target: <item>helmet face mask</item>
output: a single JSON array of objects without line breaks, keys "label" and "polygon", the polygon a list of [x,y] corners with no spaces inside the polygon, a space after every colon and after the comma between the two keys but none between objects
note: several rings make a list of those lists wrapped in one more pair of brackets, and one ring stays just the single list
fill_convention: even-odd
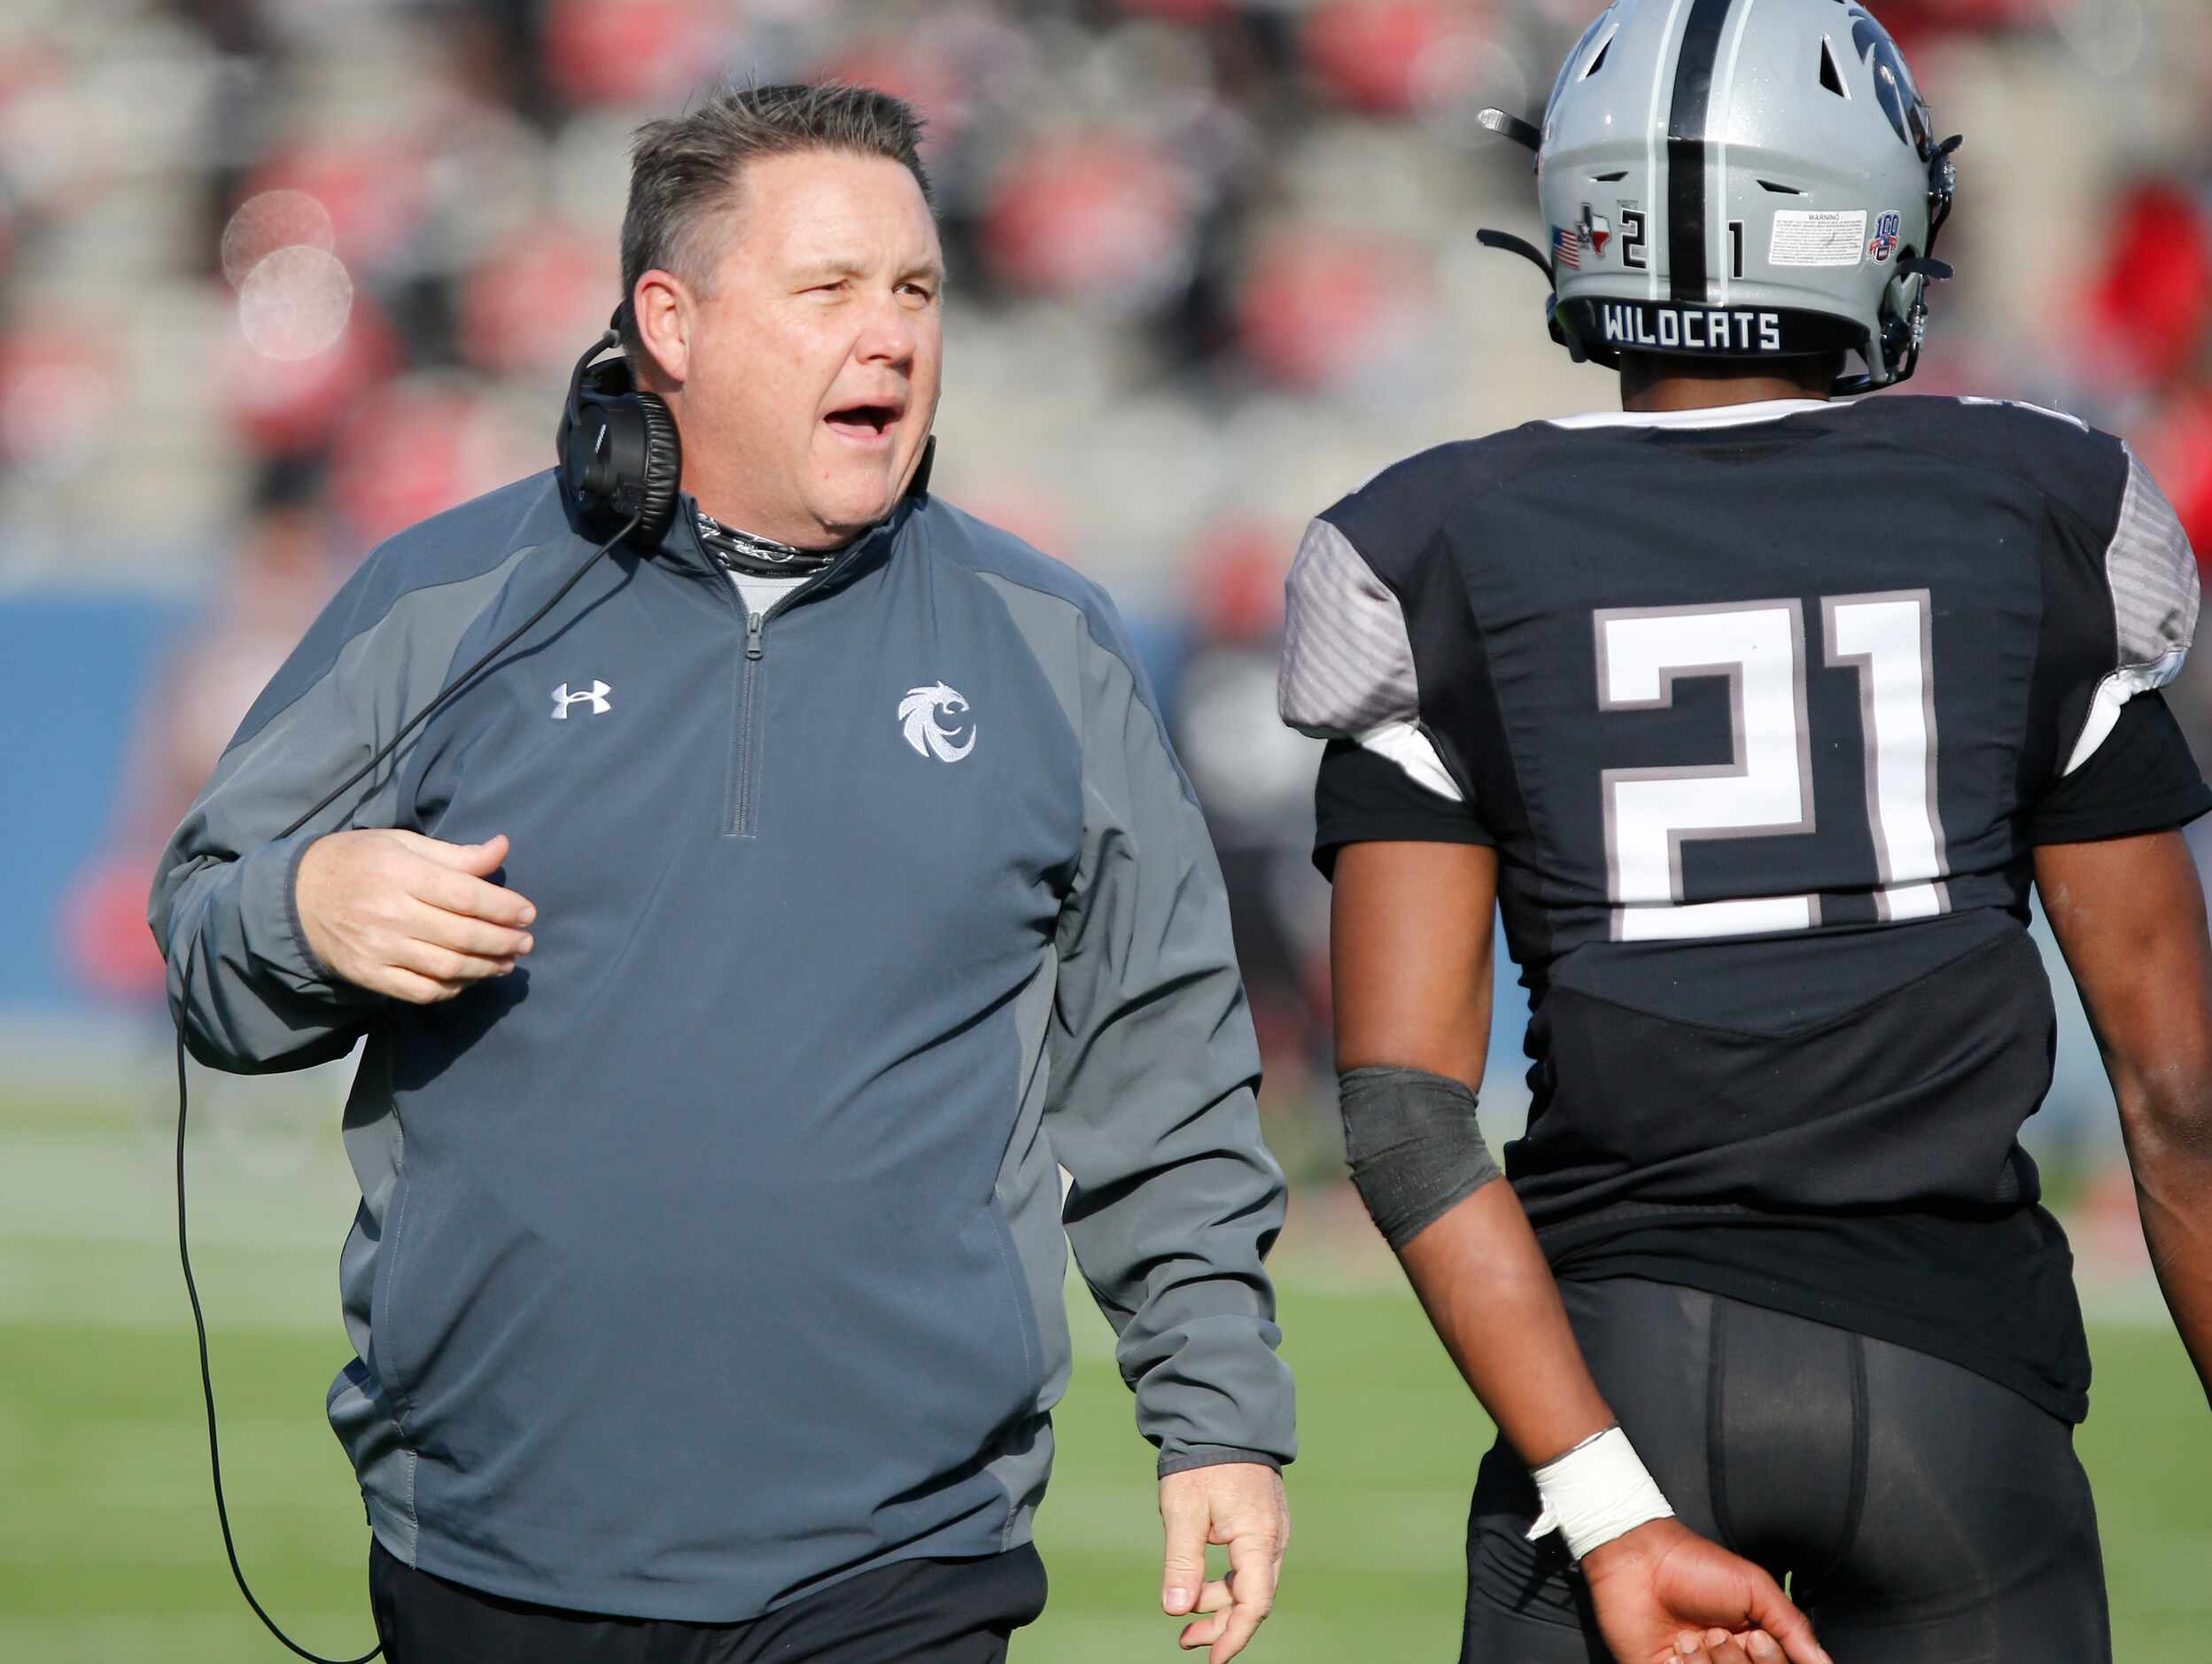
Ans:
[{"label": "helmet face mask", "polygon": [[1913,373],[1925,325],[1927,283],[1948,271],[1930,258],[1935,234],[1949,213],[1955,140],[1936,144],[1928,108],[1890,35],[1856,0],[1617,0],[1586,32],[1563,65],[1543,115],[1538,154],[1539,196],[1548,229],[1554,332],[1579,357],[1614,366],[1626,351],[1753,360],[1848,352],[1863,359],[1867,374],[1838,382],[1838,393],[1894,385]]}]

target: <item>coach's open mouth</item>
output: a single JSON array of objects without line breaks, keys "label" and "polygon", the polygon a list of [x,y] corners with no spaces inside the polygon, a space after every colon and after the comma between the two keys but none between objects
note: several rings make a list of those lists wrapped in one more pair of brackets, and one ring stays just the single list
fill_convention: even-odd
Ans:
[{"label": "coach's open mouth", "polygon": [[842,437],[857,443],[871,446],[884,443],[903,416],[904,406],[889,402],[858,402],[831,411],[823,421]]}]

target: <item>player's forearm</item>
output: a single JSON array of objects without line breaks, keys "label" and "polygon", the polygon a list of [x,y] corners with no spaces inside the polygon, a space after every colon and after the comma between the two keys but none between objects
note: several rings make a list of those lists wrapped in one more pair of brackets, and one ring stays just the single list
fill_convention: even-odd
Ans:
[{"label": "player's forearm", "polygon": [[1567,1319],[1556,1281],[1510,1186],[1496,1179],[1470,1195],[1403,1246],[1400,1259],[1433,1326],[1463,1375],[1513,1448],[1532,1467],[1543,1465],[1616,1421],[1590,1375]]},{"label": "player's forearm", "polygon": [[2123,1122],[2149,1255],[2169,1308],[2208,1395],[2212,1399],[2212,1074],[2192,1073],[2185,1081],[2169,1077],[2154,1084],[2123,1081],[2119,1084]]},{"label": "player's forearm", "polygon": [[2080,991],[2114,1088],[2151,1256],[2171,1312],[2208,1396],[2212,1396],[2212,934],[2208,933],[2204,890],[2193,857],[2177,829],[2099,842],[2044,846],[2036,851],[2036,884]]},{"label": "player's forearm", "polygon": [[1511,1186],[1496,1175],[1477,1121],[1474,1092],[1487,1059],[1497,859],[1494,850],[1475,845],[1381,842],[1347,844],[1337,859],[1331,925],[1337,1051],[1347,1155],[1364,1203],[1396,1251],[1441,1341],[1510,1443],[1533,1468],[1548,1462],[1615,1422],[1583,1361],[1549,1268]]}]

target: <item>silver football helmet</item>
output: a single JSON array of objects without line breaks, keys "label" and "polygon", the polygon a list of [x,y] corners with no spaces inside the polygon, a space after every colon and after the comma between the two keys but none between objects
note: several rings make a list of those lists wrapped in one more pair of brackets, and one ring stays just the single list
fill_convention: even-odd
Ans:
[{"label": "silver football helmet", "polygon": [[1838,382],[1839,393],[1891,385],[1912,375],[1925,332],[1927,284],[1951,273],[1931,251],[1952,202],[1956,137],[1936,144],[1928,108],[1890,36],[1857,0],[1615,0],[1567,56],[1538,128],[1494,111],[1484,123],[1536,149],[1539,196],[1550,241],[1543,255],[1516,238],[1485,231],[1484,241],[1534,257],[1553,279],[1552,332],[1578,356],[1611,366],[1627,351],[1754,358],[1847,351],[1862,358],[1867,374]]}]

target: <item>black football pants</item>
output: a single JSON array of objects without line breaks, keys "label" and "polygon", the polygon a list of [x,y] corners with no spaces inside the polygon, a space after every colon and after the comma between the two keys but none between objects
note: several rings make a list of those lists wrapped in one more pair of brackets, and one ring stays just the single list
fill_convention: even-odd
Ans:
[{"label": "black football pants", "polygon": [[1000,1664],[1013,1630],[1040,1615],[1047,1595],[1044,1567],[1031,1545],[978,1559],[903,1561],[863,1573],[752,1621],[726,1625],[602,1616],[512,1600],[463,1587],[407,1566],[372,1543],[369,1583],[376,1626],[388,1664]]},{"label": "black football pants", "polygon": [[[1626,1279],[1562,1286],[1570,1318],[1595,1380],[1681,1521],[1782,1577],[1837,1664],[2108,1664],[2111,1656],[2100,1554],[2089,1485],[2073,1450],[2071,1427],[2009,1389],[1952,1363],[1855,1334],[1684,1287]],[[1462,1664],[1606,1664],[1580,1582],[1556,1534],[1527,1542],[1538,1501],[1525,1468],[1501,1441],[1481,1464],[1468,1532],[1469,1595]]]}]

